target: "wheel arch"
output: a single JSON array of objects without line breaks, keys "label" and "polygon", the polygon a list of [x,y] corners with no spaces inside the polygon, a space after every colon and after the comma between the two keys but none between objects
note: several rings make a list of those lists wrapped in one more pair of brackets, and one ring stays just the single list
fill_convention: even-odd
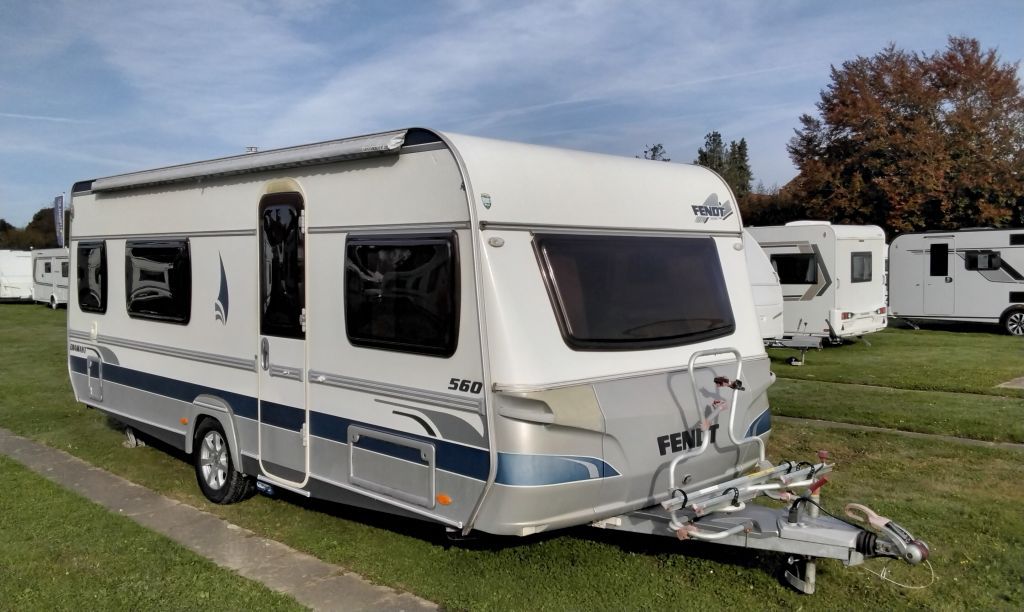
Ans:
[{"label": "wheel arch", "polygon": [[238,438],[234,412],[228,402],[217,396],[204,394],[197,397],[193,401],[193,413],[186,432],[185,452],[192,454],[195,440],[195,433],[203,422],[209,419],[218,422],[228,440],[231,459],[237,470],[242,472],[241,451]]}]

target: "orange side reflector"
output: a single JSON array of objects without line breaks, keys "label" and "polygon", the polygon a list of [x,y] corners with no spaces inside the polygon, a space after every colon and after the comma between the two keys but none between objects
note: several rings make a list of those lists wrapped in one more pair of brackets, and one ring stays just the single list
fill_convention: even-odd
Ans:
[{"label": "orange side reflector", "polygon": [[438,503],[444,506],[450,505],[453,501],[451,497],[444,493],[440,493],[435,497]]},{"label": "orange side reflector", "polygon": [[188,419],[186,418],[182,418],[181,417],[180,422],[183,425],[187,425],[188,423]]}]

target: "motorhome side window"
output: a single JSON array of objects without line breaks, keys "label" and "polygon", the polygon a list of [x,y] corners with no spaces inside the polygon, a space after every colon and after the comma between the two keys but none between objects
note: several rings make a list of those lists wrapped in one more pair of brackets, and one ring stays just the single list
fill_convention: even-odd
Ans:
[{"label": "motorhome side window", "polygon": [[964,251],[965,265],[966,270],[998,270],[1001,266],[1001,253],[998,251],[984,250]]},{"label": "motorhome side window", "polygon": [[444,357],[454,354],[457,343],[459,321],[457,273],[459,268],[454,233],[447,234],[393,237],[350,237],[347,243],[345,261],[345,320],[348,339],[355,346],[375,348]]},{"label": "motorhome side window", "polygon": [[186,240],[168,241],[127,241],[125,249],[125,280],[127,313],[132,318],[146,319],[183,324],[187,324],[190,318],[191,296],[191,270],[189,246]]},{"label": "motorhome side window", "polygon": [[107,272],[105,242],[97,243],[79,243],[77,250],[77,271],[78,303],[81,311],[105,314],[107,301]]},{"label": "motorhome side window", "polygon": [[578,350],[632,350],[676,346],[732,334],[735,324],[715,241],[711,238],[686,238],[564,235],[560,234],[537,234],[534,245],[564,339],[569,347]]},{"label": "motorhome side window", "polygon": [[61,263],[61,276],[64,278],[68,278],[69,274],[69,263],[65,261]]},{"label": "motorhome side window", "polygon": [[851,283],[868,282],[872,280],[872,252],[853,252],[851,255]]},{"label": "motorhome side window", "polygon": [[817,275],[817,263],[816,256],[812,253],[795,253],[791,254],[771,254],[770,259],[773,267],[778,275],[781,284],[816,284],[818,280]]}]

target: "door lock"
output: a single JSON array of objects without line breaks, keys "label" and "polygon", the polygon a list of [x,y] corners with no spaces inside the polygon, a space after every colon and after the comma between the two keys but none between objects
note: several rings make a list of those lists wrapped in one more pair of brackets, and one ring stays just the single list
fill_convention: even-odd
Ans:
[{"label": "door lock", "polygon": [[263,370],[269,370],[269,341],[267,338],[263,338],[261,344],[261,349],[260,353],[261,361],[261,366]]}]

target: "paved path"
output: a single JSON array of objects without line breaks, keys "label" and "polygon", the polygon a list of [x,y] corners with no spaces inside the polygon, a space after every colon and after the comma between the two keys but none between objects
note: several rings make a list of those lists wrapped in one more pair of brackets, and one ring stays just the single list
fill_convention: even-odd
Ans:
[{"label": "paved path", "polygon": [[872,426],[806,418],[772,415],[771,420],[798,426],[807,426],[821,428],[833,428],[849,430],[877,432],[892,434],[913,438],[956,443],[974,446],[1020,450],[1024,451],[1024,444],[1005,442],[994,442],[944,435],[923,433]]},{"label": "paved path", "polygon": [[435,604],[406,593],[399,593],[389,588],[373,585],[357,575],[227,522],[211,514],[173,500],[89,464],[66,453],[26,439],[0,428],[0,451],[50,480],[171,539],[222,566],[233,570],[242,576],[261,583],[274,590],[292,596],[301,604],[317,610],[438,610]]}]

